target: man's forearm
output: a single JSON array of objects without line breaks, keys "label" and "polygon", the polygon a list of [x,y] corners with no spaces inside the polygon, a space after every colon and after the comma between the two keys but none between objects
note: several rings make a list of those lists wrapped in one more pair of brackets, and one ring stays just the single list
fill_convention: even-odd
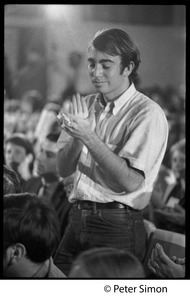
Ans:
[{"label": "man's forearm", "polygon": [[64,148],[60,150],[59,151],[57,155],[57,168],[59,173],[63,178],[68,176],[74,173],[75,172],[78,161],[78,158],[79,156],[83,145],[81,141],[77,139],[74,139],[67,144],[66,144]]},{"label": "man's forearm", "polygon": [[122,158],[118,156],[109,149],[100,139],[97,135],[93,132],[88,138],[83,141],[86,146],[90,152],[92,156],[102,170],[123,188],[125,191],[130,192],[137,190],[138,188],[142,183],[144,179],[143,175],[138,171],[134,169],[129,167],[126,161]]}]

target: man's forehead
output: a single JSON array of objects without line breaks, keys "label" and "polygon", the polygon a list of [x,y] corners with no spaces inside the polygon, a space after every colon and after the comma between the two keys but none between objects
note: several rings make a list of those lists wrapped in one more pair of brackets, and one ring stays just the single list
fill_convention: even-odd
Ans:
[{"label": "man's forehead", "polygon": [[93,60],[98,60],[114,62],[116,61],[120,61],[121,59],[119,55],[114,56],[109,54],[105,52],[102,52],[98,50],[93,46],[91,46],[88,50],[87,55],[87,59],[88,61]]},{"label": "man's forehead", "polygon": [[26,151],[25,147],[21,145],[16,144],[13,142],[10,141],[6,143],[6,148],[12,148],[17,149],[21,151],[24,151],[22,150]]}]

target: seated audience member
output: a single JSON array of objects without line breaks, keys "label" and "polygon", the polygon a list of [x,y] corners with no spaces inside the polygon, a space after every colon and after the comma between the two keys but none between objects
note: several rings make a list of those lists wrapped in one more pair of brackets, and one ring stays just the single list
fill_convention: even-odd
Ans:
[{"label": "seated audience member", "polygon": [[4,152],[5,160],[5,164],[16,172],[19,176],[21,184],[21,188],[23,186],[24,182],[30,178],[31,178],[33,169],[34,159],[34,154],[32,145],[25,135],[21,133],[15,133],[5,140],[5,148]]},{"label": "seated audience member", "polygon": [[71,268],[69,275],[70,278],[145,278],[144,270],[142,265],[140,261],[131,253],[121,249],[117,249],[108,247],[102,247],[98,248],[95,248],[85,251],[78,256],[74,261]]},{"label": "seated audience member", "polygon": [[184,278],[185,276],[185,258],[178,258],[175,256],[171,257],[171,258],[167,256],[163,249],[161,245],[157,243],[155,247],[152,251],[151,257],[149,260],[148,265],[150,269],[157,277],[164,278]]},{"label": "seated audience member", "polygon": [[151,200],[147,206],[143,211],[143,217],[148,220],[152,222],[154,222],[153,212],[154,208],[161,208],[163,207],[165,202],[164,195],[166,190],[171,183],[171,179],[173,184],[174,181],[175,183],[175,178],[173,172],[168,168],[164,165],[162,164],[160,168],[159,173],[157,177],[156,183],[155,183],[151,198]]},{"label": "seated audience member", "polygon": [[33,143],[35,138],[34,135],[35,130],[40,118],[41,113],[44,103],[44,101],[41,94],[36,90],[28,90],[23,96],[21,100],[20,99],[21,105],[21,119],[18,123],[17,130],[17,132],[23,132],[31,142],[32,143]]},{"label": "seated audience member", "polygon": [[178,232],[183,233],[185,229],[185,168],[185,142],[184,140],[171,148],[171,169],[173,177],[172,176],[168,177],[168,185],[165,190],[159,203],[158,199],[154,197],[156,192],[154,190],[151,202],[153,206],[153,220],[157,227],[164,229]]},{"label": "seated audience member", "polygon": [[53,264],[52,256],[58,244],[60,236],[59,235],[59,230],[56,216],[54,210],[49,207],[47,203],[39,200],[37,196],[27,193],[4,195],[4,207],[3,240],[3,274],[5,278],[50,278],[54,277],[59,278],[67,277]]},{"label": "seated audience member", "polygon": [[153,192],[152,194],[150,203],[153,208],[160,208],[164,207],[165,203],[165,193],[168,188],[169,185],[169,188],[172,184],[172,188],[175,183],[176,183],[176,179],[173,173],[173,171],[162,164],[159,171],[156,182],[154,186]]},{"label": "seated audience member", "polygon": [[27,181],[25,183],[23,187],[23,192],[28,192],[37,194],[39,198],[44,200],[49,203],[55,208],[60,224],[60,230],[62,235],[65,229],[67,223],[67,219],[68,215],[71,205],[68,201],[67,195],[64,186],[63,178],[59,177],[56,167],[56,162],[57,148],[56,144],[59,134],[60,133],[49,133],[46,138],[40,145],[39,153],[36,158],[36,170],[37,176],[34,176]]},{"label": "seated audience member", "polygon": [[53,124],[57,123],[57,119],[56,116],[60,110],[61,108],[60,104],[50,101],[46,103],[46,104],[41,111],[39,119],[36,125],[36,127],[33,137],[35,141],[36,139],[38,143],[42,143],[41,142],[51,131]]},{"label": "seated audience member", "polygon": [[[57,135],[59,134],[60,136],[61,131],[60,127],[57,121],[57,119],[56,119],[52,121],[50,125],[48,125],[48,130],[44,136],[44,132],[43,131],[43,136],[38,136],[38,137],[33,134],[33,146],[35,154],[35,156],[38,156],[39,150],[40,152],[41,144],[48,135],[49,134],[53,133]],[[34,165],[33,175],[36,175],[35,164]],[[55,115],[54,117],[56,118]]]},{"label": "seated audience member", "polygon": [[4,164],[3,178],[4,182],[3,185],[4,191],[4,195],[8,194],[12,194],[21,193],[20,179],[19,178],[15,171],[14,171],[5,165]]},{"label": "seated audience member", "polygon": [[43,101],[42,96],[39,91],[35,90],[28,90],[23,96],[21,100],[21,107],[22,111],[27,113],[29,116],[33,113],[35,112],[39,112],[40,113],[43,108]]},{"label": "seated audience member", "polygon": [[151,200],[152,205],[156,208],[159,208],[164,207],[169,197],[171,192],[175,192],[175,194],[179,197],[177,198],[181,198],[184,196],[185,186],[185,180],[184,176],[185,170],[185,140],[183,140],[178,143],[173,145],[171,149],[170,150],[170,169],[167,168],[163,165],[161,166],[156,184],[155,185]]},{"label": "seated audience member", "polygon": [[185,199],[184,197],[180,200],[179,204],[175,204],[174,207],[167,207],[167,206],[162,209],[155,209],[154,214],[154,221],[157,227],[171,231],[172,231],[184,234],[185,232],[185,217],[186,213],[185,208]]}]

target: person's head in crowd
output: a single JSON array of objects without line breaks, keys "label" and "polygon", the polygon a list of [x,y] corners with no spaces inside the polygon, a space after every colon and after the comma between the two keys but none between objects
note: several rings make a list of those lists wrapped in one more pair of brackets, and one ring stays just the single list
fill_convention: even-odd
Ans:
[{"label": "person's head in crowd", "polygon": [[186,165],[185,161],[186,157],[185,152],[185,146],[186,142],[185,139],[183,139],[173,145],[170,150],[171,162],[171,168],[174,173],[176,177],[177,178],[181,177],[184,178],[185,174],[185,169]]},{"label": "person's head in crowd", "polygon": [[167,98],[166,97],[166,102],[168,106],[170,112],[174,114],[179,116],[180,114],[184,112],[184,103],[181,98],[178,92],[178,89],[175,87],[171,85],[170,86],[166,86],[165,91]]},{"label": "person's head in crowd", "polygon": [[164,91],[160,86],[156,85],[151,88],[150,98],[160,105],[164,110],[165,107],[165,101],[166,103],[165,97],[165,93]]},{"label": "person's head in crowd", "polygon": [[32,144],[23,133],[15,133],[8,137],[5,141],[5,150],[4,148],[5,161],[6,165],[11,168],[15,171],[24,179],[29,179],[32,174],[34,161],[35,157]]},{"label": "person's head in crowd", "polygon": [[3,177],[4,181],[3,188],[4,186],[4,195],[8,194],[12,194],[21,193],[20,179],[19,178],[16,172],[10,168],[8,166],[4,165]]},{"label": "person's head in crowd", "polygon": [[42,96],[39,91],[35,90],[29,90],[23,95],[21,103],[21,107],[22,111],[30,115],[31,114],[35,112],[40,112],[42,109],[43,105],[43,101]]},{"label": "person's head in crowd", "polygon": [[52,256],[59,242],[60,237],[59,234],[59,229],[56,215],[54,210],[36,196],[36,195],[28,193],[22,193],[18,194],[4,195],[4,205],[3,238],[3,273],[5,277],[31,277],[43,264],[47,260]]},{"label": "person's head in crowd", "polygon": [[57,146],[57,140],[58,138],[60,133],[58,132],[54,132],[56,133],[49,133],[44,140],[43,139],[39,147],[39,152],[36,158],[36,172],[39,176],[44,177],[49,176],[47,175],[53,174],[57,176],[56,162],[57,152],[58,151]]},{"label": "person's head in crowd", "polygon": [[6,99],[4,102],[4,111],[10,114],[14,114],[22,112],[21,111],[21,101],[18,99],[10,99],[12,100]]},{"label": "person's head in crowd", "polygon": [[26,63],[31,66],[35,66],[39,64],[43,57],[42,53],[43,52],[39,50],[41,49],[35,49],[35,47],[30,47],[32,48],[28,48],[26,52]]},{"label": "person's head in crowd", "polygon": [[81,53],[77,51],[73,51],[69,54],[68,63],[69,61],[69,66],[74,69],[78,69],[80,67],[82,60],[83,56],[82,53]]},{"label": "person's head in crowd", "polygon": [[[140,62],[140,53],[137,47],[131,38],[127,33],[120,29],[105,29],[96,33],[93,39],[90,43],[88,47],[88,54],[89,54],[95,51],[99,52],[104,53],[112,57],[120,56],[120,71],[121,79],[122,81],[122,76],[129,77],[129,80],[132,81],[137,77],[137,72]],[[93,82],[93,78],[92,71],[94,66],[94,62],[90,57],[88,58],[89,64],[89,74]],[[104,68],[108,68],[111,62],[107,61],[105,64]],[[115,81],[115,77],[113,80]]]},{"label": "person's head in crowd", "polygon": [[83,252],[76,258],[72,265],[69,276],[71,278],[145,278],[145,275],[143,267],[141,263],[134,255],[127,251],[120,249],[113,248],[109,247],[97,247]]}]

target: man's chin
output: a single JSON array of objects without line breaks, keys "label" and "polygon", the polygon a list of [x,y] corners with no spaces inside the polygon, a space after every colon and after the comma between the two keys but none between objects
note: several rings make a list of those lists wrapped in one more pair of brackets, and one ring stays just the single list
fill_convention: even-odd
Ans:
[{"label": "man's chin", "polygon": [[100,84],[96,83],[98,84],[93,84],[95,88],[97,91],[102,93],[106,91],[105,85],[104,84]]}]

